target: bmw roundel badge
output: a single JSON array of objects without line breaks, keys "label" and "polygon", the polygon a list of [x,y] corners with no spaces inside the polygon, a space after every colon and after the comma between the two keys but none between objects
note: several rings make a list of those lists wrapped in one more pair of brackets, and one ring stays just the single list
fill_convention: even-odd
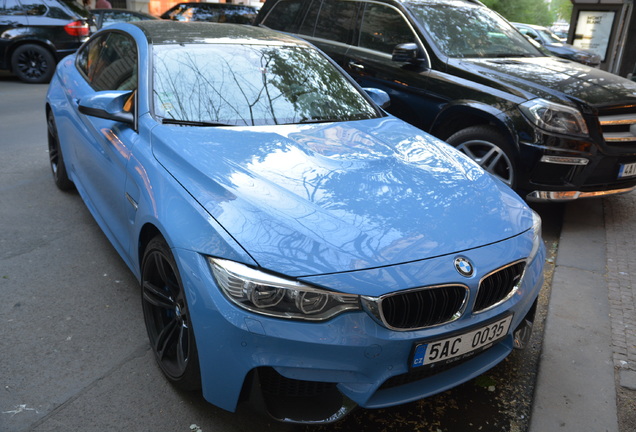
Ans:
[{"label": "bmw roundel badge", "polygon": [[467,258],[459,257],[454,260],[454,264],[457,271],[463,276],[467,277],[471,277],[474,272],[474,268],[471,262]]}]

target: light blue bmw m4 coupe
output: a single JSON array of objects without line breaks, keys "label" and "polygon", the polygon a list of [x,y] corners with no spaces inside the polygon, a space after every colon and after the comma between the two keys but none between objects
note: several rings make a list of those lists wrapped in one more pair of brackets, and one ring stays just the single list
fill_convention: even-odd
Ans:
[{"label": "light blue bmw m4 coupe", "polygon": [[254,27],[224,24],[150,21],[113,25],[93,35],[76,53],[60,61],[46,97],[49,152],[54,181],[61,190],[77,190],[101,228],[140,282],[141,303],[151,347],[166,378],[181,389],[201,389],[205,400],[232,412],[243,402],[264,408],[273,418],[293,422],[325,422],[338,420],[356,406],[375,408],[401,404],[436,394],[482,374],[528,340],[543,279],[544,252],[539,218],[513,191],[453,148],[383,111],[390,98],[384,91],[361,88],[318,50],[297,38]]}]

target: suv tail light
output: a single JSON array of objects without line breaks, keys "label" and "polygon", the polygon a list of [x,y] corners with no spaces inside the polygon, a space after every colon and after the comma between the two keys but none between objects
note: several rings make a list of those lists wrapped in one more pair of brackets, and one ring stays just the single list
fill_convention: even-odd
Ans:
[{"label": "suv tail light", "polygon": [[67,33],[72,36],[84,37],[89,35],[89,26],[85,21],[77,20],[79,21],[74,21],[66,25],[64,28]]}]

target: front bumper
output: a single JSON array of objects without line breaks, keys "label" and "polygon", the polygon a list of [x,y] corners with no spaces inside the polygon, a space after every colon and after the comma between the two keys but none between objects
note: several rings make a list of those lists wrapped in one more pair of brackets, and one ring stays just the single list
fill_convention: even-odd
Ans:
[{"label": "front bumper", "polygon": [[[468,306],[461,319],[439,326],[411,331],[394,331],[380,325],[364,311],[344,313],[328,321],[315,323],[274,319],[241,310],[227,301],[216,286],[203,256],[192,251],[176,250],[175,254],[181,266],[199,353],[204,398],[225,410],[234,411],[242,399],[264,407],[277,420],[308,423],[335,421],[357,405],[367,408],[380,408],[411,402],[452,388],[483,373],[504,359],[513,349],[515,331],[525,329],[533,314],[535,302],[543,282],[542,271],[546,252],[542,246],[532,263],[528,263],[521,285],[512,297],[496,307],[477,314],[470,312],[480,278],[502,265],[524,258],[519,251],[528,251],[528,237],[522,235],[502,242],[462,253],[471,259],[478,271],[472,279],[461,280],[471,288]],[[409,363],[416,343],[444,339],[450,335],[463,334],[509,314],[514,315],[508,334],[494,345],[485,350],[456,362],[427,369],[410,368]],[[418,265],[417,274],[431,274],[433,279],[422,282],[420,286],[449,281],[449,277],[460,278],[455,270],[446,273],[435,270],[453,261],[447,257],[439,257],[414,264],[395,266],[387,271],[407,273]]]},{"label": "front bumper", "polygon": [[[592,198],[627,193],[636,189],[636,177],[619,178],[620,167],[627,164],[636,163],[636,152],[625,151],[621,154],[608,154],[601,152],[595,144],[582,145],[575,141],[544,136],[544,143],[550,145],[540,145],[533,143],[522,142],[520,152],[521,168],[526,174],[527,181],[518,188],[524,192],[525,199],[529,201],[569,201],[584,198]],[[575,147],[585,147],[588,151],[576,151]]]}]

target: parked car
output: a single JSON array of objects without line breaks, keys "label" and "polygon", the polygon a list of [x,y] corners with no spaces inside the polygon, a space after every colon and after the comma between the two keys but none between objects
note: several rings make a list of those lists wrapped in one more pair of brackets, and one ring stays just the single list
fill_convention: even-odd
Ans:
[{"label": "parked car", "polygon": [[0,5],[0,69],[10,70],[21,80],[28,83],[47,83],[53,74],[57,62],[63,57],[76,51],[88,37],[90,32],[90,12],[72,0],[1,0]]},{"label": "parked car", "polygon": [[531,332],[545,257],[538,216],[510,189],[449,145],[386,113],[373,100],[383,103],[389,98],[382,90],[363,90],[324,55],[304,41],[272,31],[242,25],[141,21],[111,26],[94,35],[77,53],[60,62],[47,94],[48,145],[54,181],[62,191],[75,187],[108,238],[140,282],[144,316],[152,350],[167,379],[184,390],[201,387],[206,400],[234,412],[240,399],[262,404],[275,419],[300,422],[335,421],[356,405],[373,408],[405,403],[443,391],[477,376],[503,360],[515,347],[522,348]]},{"label": "parked car", "polygon": [[160,16],[160,18],[168,20],[185,21],[201,21],[243,24],[251,24],[254,20],[257,13],[257,9],[251,6],[231,4],[227,3],[198,3],[180,3],[174,6]]},{"label": "parked car", "polygon": [[636,86],[633,82],[601,70],[545,55],[503,18],[478,2],[466,0],[349,0],[267,0],[257,16],[256,24],[303,37],[325,51],[363,86],[384,89],[391,97],[390,112],[448,142],[472,157],[475,161],[530,200],[565,200],[632,191],[636,184]]},{"label": "parked car", "polygon": [[120,22],[131,22],[143,20],[158,20],[159,18],[143,12],[124,9],[91,9],[97,29],[111,25]]},{"label": "parked car", "polygon": [[553,55],[587,65],[593,67],[597,67],[601,64],[601,59],[599,55],[589,51],[578,48],[566,43],[563,43],[560,37],[545,27],[534,25],[518,23],[512,23],[522,34],[538,43],[549,51]]}]

